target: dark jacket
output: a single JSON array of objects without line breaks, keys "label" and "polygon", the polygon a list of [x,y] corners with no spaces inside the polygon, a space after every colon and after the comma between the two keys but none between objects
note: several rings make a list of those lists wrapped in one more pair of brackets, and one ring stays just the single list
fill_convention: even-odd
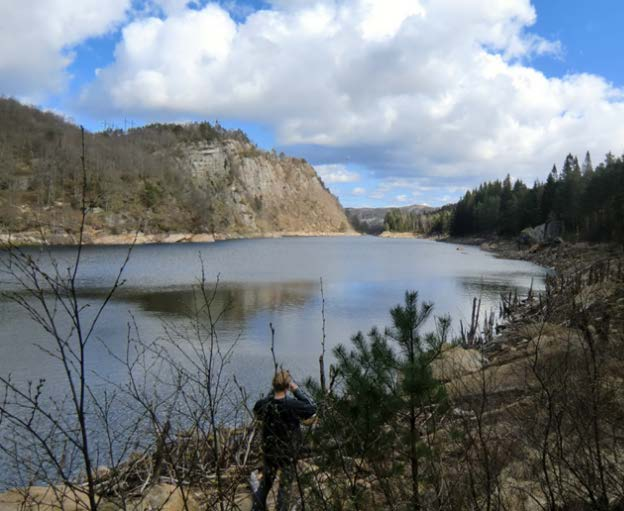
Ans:
[{"label": "dark jacket", "polygon": [[301,447],[302,441],[300,422],[313,416],[316,412],[316,406],[310,397],[299,388],[294,392],[294,397],[287,396],[282,399],[276,399],[271,395],[257,401],[254,407],[254,412],[257,417],[262,420],[262,435],[264,455],[266,460],[271,463],[280,464],[295,459]]}]

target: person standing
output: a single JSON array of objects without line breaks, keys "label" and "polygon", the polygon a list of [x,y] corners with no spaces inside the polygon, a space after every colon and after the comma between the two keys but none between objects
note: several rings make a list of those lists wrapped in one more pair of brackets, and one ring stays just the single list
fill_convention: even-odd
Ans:
[{"label": "person standing", "polygon": [[[272,394],[257,401],[254,407],[254,414],[262,423],[263,471],[263,477],[258,490],[254,493],[252,511],[266,511],[266,499],[278,472],[280,472],[280,484],[277,500],[277,511],[285,511],[289,509],[290,489],[296,468],[295,466],[303,441],[300,425],[301,421],[311,418],[316,412],[316,406],[312,399],[303,392],[293,380],[288,371],[281,370],[275,373],[272,383]],[[288,395],[288,390],[292,395]]]}]

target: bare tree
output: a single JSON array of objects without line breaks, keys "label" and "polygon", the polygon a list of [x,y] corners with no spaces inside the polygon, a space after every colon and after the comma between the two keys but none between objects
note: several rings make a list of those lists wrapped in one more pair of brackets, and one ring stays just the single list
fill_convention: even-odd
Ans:
[{"label": "bare tree", "polygon": [[[88,177],[84,141],[84,130],[82,130],[81,176],[82,181],[81,221],[73,262],[63,269],[48,248],[44,252],[48,259],[36,258],[32,252],[8,243],[1,261],[3,274],[7,277],[14,290],[4,291],[3,296],[20,306],[48,335],[49,341],[38,345],[40,351],[58,364],[67,394],[63,400],[52,399],[46,393],[46,382],[42,380],[21,385],[10,377],[0,376],[0,383],[4,397],[0,411],[5,424],[12,430],[12,441],[2,444],[2,449],[16,465],[22,464],[22,475],[31,483],[42,481],[54,488],[61,482],[73,496],[76,502],[94,511],[98,508],[100,500],[97,484],[97,463],[104,454],[94,442],[94,430],[110,428],[109,410],[116,397],[109,395],[100,396],[94,385],[94,377],[87,367],[87,355],[95,339],[97,325],[106,307],[119,287],[123,285],[122,276],[132,250],[130,246],[116,276],[101,301],[93,306],[81,299],[78,281],[83,255],[84,230],[88,211],[86,200]],[[109,456],[108,462],[115,464],[120,460]],[[25,453],[30,449],[35,455],[31,458]],[[112,455],[114,451],[109,443],[108,454]],[[79,480],[84,477],[86,485]]]}]

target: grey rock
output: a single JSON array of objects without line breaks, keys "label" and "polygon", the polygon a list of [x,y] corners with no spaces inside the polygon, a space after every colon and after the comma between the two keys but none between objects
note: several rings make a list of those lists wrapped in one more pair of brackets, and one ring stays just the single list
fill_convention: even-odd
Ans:
[{"label": "grey rock", "polygon": [[209,194],[214,200],[213,207],[219,209],[221,215],[227,217],[232,228],[240,232],[341,232],[349,229],[349,222],[337,198],[327,190],[313,168],[304,160],[275,155],[259,150],[252,144],[238,140],[228,139],[223,141],[197,143],[182,148],[182,157],[179,162],[180,166],[190,172],[196,186]]},{"label": "grey rock", "polygon": [[562,242],[561,237],[563,233],[563,223],[557,220],[552,220],[545,224],[541,224],[535,227],[528,227],[522,230],[518,238],[518,243],[525,245],[545,244],[556,243],[558,239]]},{"label": "grey rock", "polygon": [[522,245],[526,245],[528,246],[540,243],[543,237],[537,228],[527,227],[521,231],[518,237],[518,242]]}]

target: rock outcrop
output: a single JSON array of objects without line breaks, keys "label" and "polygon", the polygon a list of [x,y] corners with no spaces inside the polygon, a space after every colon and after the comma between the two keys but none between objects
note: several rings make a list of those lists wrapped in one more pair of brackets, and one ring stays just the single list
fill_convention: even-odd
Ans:
[{"label": "rock outcrop", "polygon": [[530,227],[523,229],[518,237],[518,243],[525,245],[531,245],[556,242],[563,235],[563,224],[559,221],[552,221],[534,227]]},{"label": "rock outcrop", "polygon": [[[78,127],[53,114],[23,105],[14,100],[0,98],[0,179],[0,239],[10,233],[16,242],[33,243],[33,239],[54,243],[73,243],[80,227],[83,192],[88,215],[84,240],[88,243],[116,243],[140,233],[137,242],[179,242],[201,240],[241,237],[336,234],[353,232],[341,205],[325,186],[312,167],[304,160],[261,150],[240,130],[226,130],[217,123],[155,124],[129,130],[108,130],[96,133],[81,132]],[[86,180],[82,176],[82,137],[84,136]]]},{"label": "rock outcrop", "polygon": [[243,141],[227,139],[211,143],[203,142],[184,147],[180,165],[189,171],[195,184],[201,189],[214,194],[212,203],[203,206],[213,208],[215,214],[228,217],[228,224],[224,230],[244,234],[271,233],[320,233],[335,233],[351,231],[348,220],[339,202],[325,187],[313,168],[304,160],[261,151],[251,144]]}]

